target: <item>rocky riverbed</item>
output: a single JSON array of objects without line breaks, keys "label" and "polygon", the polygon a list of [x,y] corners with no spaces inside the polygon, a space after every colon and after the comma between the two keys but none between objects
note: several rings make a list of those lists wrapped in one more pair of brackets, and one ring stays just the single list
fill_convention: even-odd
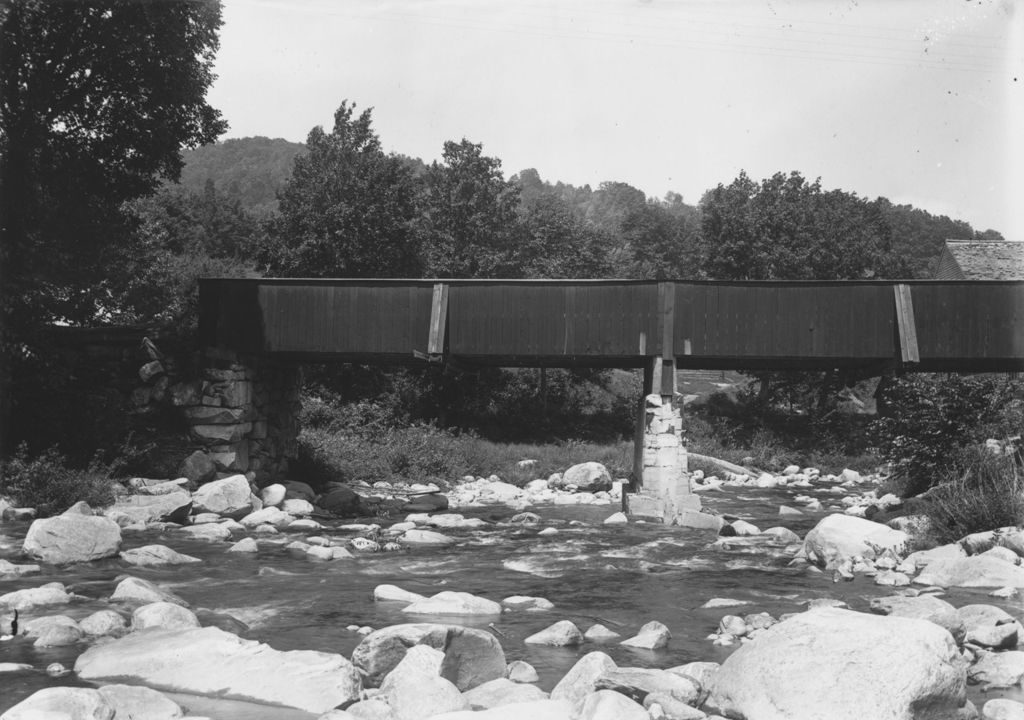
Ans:
[{"label": "rocky riverbed", "polygon": [[[707,509],[721,517],[719,533],[630,522],[618,514],[621,488],[596,466],[586,466],[518,488],[492,478],[470,478],[442,496],[431,486],[340,488],[319,498],[300,483],[254,491],[242,475],[223,479],[191,491],[181,482],[133,481],[115,506],[100,514],[80,505],[59,518],[33,520],[30,510],[0,507],[0,710],[2,718],[379,718],[383,719],[622,718],[1022,718],[1024,550],[1024,532],[1010,528],[966,538],[958,544],[910,554],[906,546],[915,518],[876,523],[899,502],[876,494],[872,478],[848,471],[834,477],[795,466],[777,474],[693,478]],[[318,508],[371,508],[389,515],[329,520]]]}]

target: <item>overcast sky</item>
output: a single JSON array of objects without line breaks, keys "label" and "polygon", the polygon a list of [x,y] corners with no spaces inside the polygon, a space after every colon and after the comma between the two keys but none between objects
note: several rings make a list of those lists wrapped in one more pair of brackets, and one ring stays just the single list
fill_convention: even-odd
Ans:
[{"label": "overcast sky", "polygon": [[430,161],[439,158],[444,140],[468,138],[502,160],[506,176],[533,166],[545,180],[593,185],[610,180],[627,182],[656,197],[675,190],[694,205],[705,190],[734,179],[742,168],[755,179],[790,170],[871,199],[879,196],[1003,232],[1009,240],[1024,238],[1024,13],[1009,0],[440,0],[226,0],[217,73],[210,99],[231,124],[227,137],[261,135],[303,141],[313,125],[332,126],[333,112],[344,98],[373,110],[374,125],[386,149]]}]

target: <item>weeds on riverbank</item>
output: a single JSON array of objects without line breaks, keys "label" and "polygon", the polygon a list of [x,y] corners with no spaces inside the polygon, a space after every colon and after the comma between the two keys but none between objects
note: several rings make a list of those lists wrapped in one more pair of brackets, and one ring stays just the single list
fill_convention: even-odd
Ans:
[{"label": "weeds on riverbank", "polygon": [[68,466],[65,456],[55,447],[48,448],[35,457],[29,457],[27,447],[23,443],[12,457],[0,466],[0,496],[9,497],[17,506],[36,508],[39,517],[59,514],[78,501],[84,501],[92,507],[104,507],[114,502],[114,488],[115,480],[111,478],[112,468],[95,459],[84,469],[76,469]]},{"label": "weeds on riverbank", "polygon": [[927,494],[923,507],[924,514],[929,518],[929,534],[936,545],[954,542],[968,534],[1008,526],[1024,525],[1024,478],[1011,455],[996,454],[984,447],[974,447],[960,453],[954,467],[946,473],[946,481],[935,487]]}]

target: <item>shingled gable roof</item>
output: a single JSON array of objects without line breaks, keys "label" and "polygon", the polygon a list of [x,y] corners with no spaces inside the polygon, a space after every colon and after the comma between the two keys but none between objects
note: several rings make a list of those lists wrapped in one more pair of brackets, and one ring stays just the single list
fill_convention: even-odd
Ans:
[{"label": "shingled gable roof", "polygon": [[946,240],[938,276],[945,276],[950,279],[956,276],[970,280],[1024,280],[1024,242],[965,240]]}]

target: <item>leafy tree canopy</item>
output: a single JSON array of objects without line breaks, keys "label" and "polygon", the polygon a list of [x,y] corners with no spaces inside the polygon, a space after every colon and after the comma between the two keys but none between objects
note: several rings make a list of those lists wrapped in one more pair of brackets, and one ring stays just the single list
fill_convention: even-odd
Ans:
[{"label": "leafy tree canopy", "polygon": [[296,157],[292,175],[280,196],[280,213],[269,224],[269,238],[259,254],[259,260],[271,274],[286,276],[328,277],[413,277],[422,272],[413,224],[417,216],[416,191],[412,171],[405,159],[383,153],[379,139],[373,130],[370,108],[357,115],[354,106],[344,101],[335,114],[333,131],[328,133],[318,126],[310,132],[307,140],[308,154]]},{"label": "leafy tree canopy", "polygon": [[209,0],[186,2],[135,2],[131,0],[91,0],[84,2],[46,2],[42,0],[13,0],[0,7],[0,149],[2,213],[5,321],[21,328],[59,318],[82,323],[94,321],[103,307],[122,255],[117,241],[127,229],[119,207],[121,202],[153,192],[161,178],[177,179],[181,167],[180,149],[211,142],[227,128],[218,111],[206,104],[205,93],[213,79],[212,68],[221,22],[220,2]]},{"label": "leafy tree canopy", "polygon": [[704,273],[714,279],[852,279],[905,276],[907,270],[893,252],[892,232],[878,203],[869,202],[852,193],[821,190],[820,181],[808,182],[798,173],[777,173],[758,184],[742,172],[729,186],[720,185],[706,193],[700,204]]},{"label": "leafy tree canopy", "polygon": [[438,277],[497,277],[518,275],[511,260],[517,240],[517,211],[519,203],[519,187],[503,177],[500,160],[483,154],[481,145],[464,139],[460,142],[445,141],[441,163],[433,162],[423,177],[420,225],[429,274]]}]

